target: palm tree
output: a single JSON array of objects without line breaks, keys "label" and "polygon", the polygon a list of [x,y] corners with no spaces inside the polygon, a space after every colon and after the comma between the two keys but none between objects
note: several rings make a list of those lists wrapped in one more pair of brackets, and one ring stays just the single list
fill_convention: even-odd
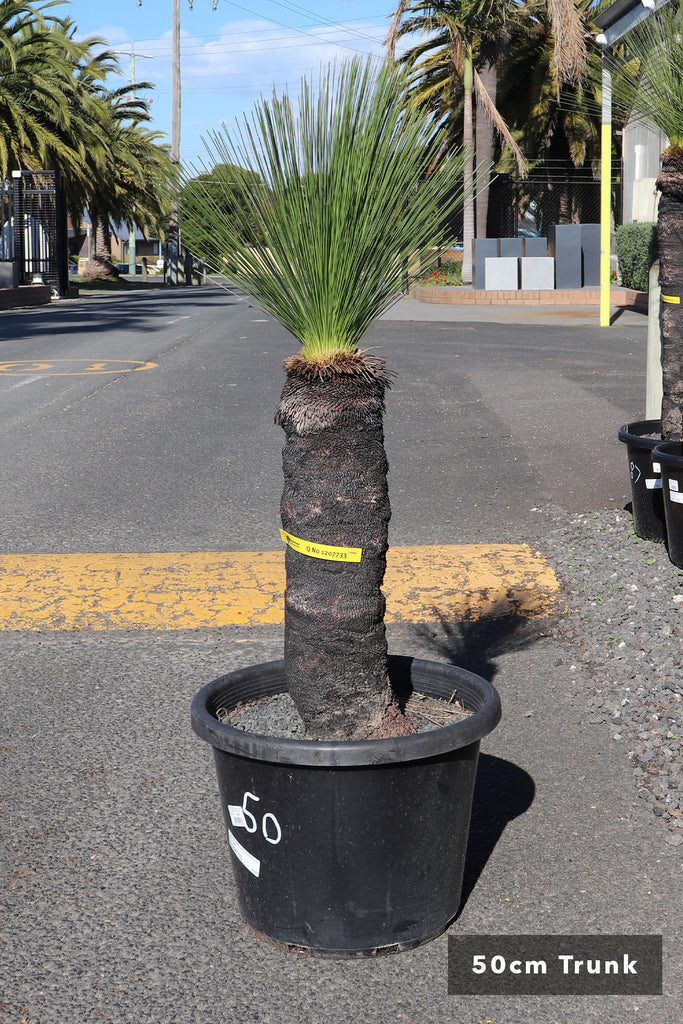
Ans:
[{"label": "palm tree", "polygon": [[[382,584],[385,568],[390,512],[383,435],[383,409],[390,376],[383,359],[358,347],[369,327],[400,294],[408,269],[437,258],[453,241],[444,222],[459,201],[462,161],[453,153],[429,174],[440,145],[422,114],[406,107],[406,76],[388,63],[377,68],[358,59],[323,70],[318,83],[303,81],[297,110],[287,94],[259,101],[252,116],[230,132],[225,127],[205,141],[211,165],[232,165],[229,202],[237,195],[258,228],[256,239],[245,238],[234,218],[221,218],[221,200],[214,184],[195,183],[193,203],[180,209],[189,248],[205,244],[205,216],[213,214],[223,273],[284,325],[302,347],[285,364],[286,379],[276,416],[286,435],[283,457],[282,535],[286,543],[285,676],[310,736],[343,739],[403,734],[411,731],[393,699],[388,679]],[[201,248],[195,253],[205,259],[211,252]]]},{"label": "palm tree", "polygon": [[[440,111],[445,147],[462,137],[465,152],[475,153],[471,99],[473,92],[477,102],[476,133],[478,165],[487,176],[491,161],[494,133],[498,135],[509,162],[514,162],[520,175],[525,176],[527,163],[518,144],[520,132],[515,131],[515,110],[505,114],[497,96],[497,83],[516,41],[535,34],[538,23],[550,24],[550,43],[544,78],[556,95],[564,82],[579,82],[585,68],[586,54],[585,34],[580,8],[574,0],[532,0],[528,2],[481,0],[401,0],[394,13],[387,44],[390,56],[394,55],[397,39],[419,32],[427,38],[406,52],[400,60],[413,68],[414,98],[426,108]],[[474,202],[471,187],[465,189],[465,212],[463,228],[463,282],[471,281],[471,240],[474,236]],[[477,181],[477,236],[485,236],[489,186]],[[474,182],[474,174],[469,163],[466,170],[470,182]]]},{"label": "palm tree", "polygon": [[662,435],[665,440],[683,441],[683,102],[683,42],[678,4],[672,5],[649,17],[644,25],[627,37],[625,43],[626,55],[615,68],[615,101],[629,111],[632,119],[642,118],[655,125],[671,142],[663,154],[660,174],[657,180],[659,195],[657,230],[660,268],[659,277],[662,294],[661,330],[661,351],[663,382],[662,417]]},{"label": "palm tree", "polygon": [[0,11],[0,169],[5,176],[10,170],[59,169],[65,173],[68,204],[74,220],[78,220],[87,206],[95,229],[95,274],[114,275],[110,251],[110,218],[131,217],[141,228],[159,230],[169,214],[166,184],[172,173],[172,164],[159,135],[145,126],[150,117],[143,102],[126,101],[127,88],[111,91],[106,86],[107,76],[118,70],[117,60],[98,38],[76,41],[76,25],[68,18],[60,19],[50,13],[62,0],[39,4],[2,0]]},{"label": "palm tree", "polygon": [[57,166],[69,173],[78,173],[82,166],[78,147],[73,146],[69,133],[71,110],[69,99],[72,89],[74,67],[82,51],[68,30],[69,24],[44,13],[55,5],[55,0],[39,5],[5,0],[0,6],[0,171],[4,176],[13,169],[43,169]]},{"label": "palm tree", "polygon": [[[482,76],[474,65],[479,62],[491,89],[496,55],[504,39],[509,20],[517,16],[518,5],[512,0],[494,5],[491,0],[400,0],[394,13],[386,44],[389,57],[394,60],[396,43],[400,38],[417,33],[426,38],[402,55],[401,63],[412,69],[411,102],[436,115],[442,136],[442,146],[445,151],[461,137],[465,156],[464,171],[463,250],[462,281],[468,285],[472,279],[472,241],[475,236],[475,193],[480,192],[480,208],[487,204],[491,146],[487,140],[483,156],[486,164],[482,166],[482,154],[477,154],[481,174],[486,176],[486,181],[475,184],[475,148],[473,100],[475,94],[483,115],[479,120],[500,134],[515,156],[521,173],[525,171],[524,157],[498,111]],[[453,101],[460,91],[463,97],[461,133]],[[480,139],[490,133],[480,131]]]},{"label": "palm tree", "polygon": [[[601,82],[599,53],[596,46],[586,50],[584,43],[582,55],[561,79],[554,60],[559,30],[555,28],[550,11],[539,8],[537,16],[522,23],[513,35],[501,69],[498,94],[500,108],[529,160],[530,171],[525,198],[537,197],[543,211],[545,223],[568,223],[583,218],[582,201],[590,200],[591,189],[583,188],[587,181],[595,181],[594,191],[597,203],[597,178],[600,155]],[[582,0],[574,6],[585,36],[591,35],[591,0]],[[502,161],[499,168],[506,169],[509,165]],[[615,135],[615,153],[619,141]],[[615,119],[614,131],[620,128]],[[586,177],[592,170],[594,177]]]},{"label": "palm tree", "polygon": [[[168,149],[161,141],[161,133],[148,129],[149,114],[143,100],[128,99],[129,85],[111,92],[92,79],[89,90],[81,89],[88,95],[88,112],[99,143],[85,156],[91,177],[72,202],[88,209],[94,232],[94,243],[88,275],[92,277],[109,277],[116,275],[111,256],[111,221],[132,222],[143,229],[162,233],[170,215],[170,185],[175,173]],[[150,83],[140,83],[139,88],[148,88]]]}]

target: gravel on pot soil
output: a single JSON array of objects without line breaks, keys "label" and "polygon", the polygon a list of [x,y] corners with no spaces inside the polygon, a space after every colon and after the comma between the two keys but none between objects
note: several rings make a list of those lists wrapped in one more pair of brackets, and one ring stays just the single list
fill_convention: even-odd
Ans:
[{"label": "gravel on pot soil", "polygon": [[[281,693],[240,705],[229,712],[218,712],[218,719],[236,728],[260,735],[307,739],[303,722],[289,693]],[[439,728],[471,713],[464,710],[457,700],[453,701],[416,694],[411,694],[404,711],[419,733]]]},{"label": "gravel on pot soil", "polygon": [[571,647],[573,663],[570,667],[575,691],[585,703],[587,721],[597,728],[609,730],[611,741],[620,744],[631,761],[639,795],[669,830],[667,841],[675,846],[683,844],[683,670],[681,664],[681,640],[683,632],[683,571],[670,563],[665,546],[636,537],[629,512],[611,510],[565,517],[538,544],[563,586],[565,610],[551,628],[554,636]]}]

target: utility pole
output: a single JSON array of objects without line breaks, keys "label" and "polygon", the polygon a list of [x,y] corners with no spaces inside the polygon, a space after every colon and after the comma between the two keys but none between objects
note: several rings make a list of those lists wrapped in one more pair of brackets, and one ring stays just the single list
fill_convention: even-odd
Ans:
[{"label": "utility pole", "polygon": [[[180,38],[180,0],[172,0],[172,110],[171,133],[171,158],[177,167],[180,162],[181,104],[181,61]],[[167,282],[172,285],[178,284],[179,274],[180,241],[177,198],[174,198],[169,223],[169,233],[167,247]],[[219,0],[213,0],[213,12],[217,9]],[[193,9],[193,0],[189,0],[189,8]],[[138,6],[142,6],[142,0],[138,0]]]},{"label": "utility pole", "polygon": [[[122,50],[113,50],[114,53],[119,54],[128,55],[130,59],[130,66],[129,77],[131,89],[131,99],[135,101],[136,68],[135,66],[136,56],[145,59],[153,59],[152,55],[136,54],[134,41],[132,41],[130,52]],[[129,224],[128,255],[128,263],[129,273],[133,275],[137,274],[136,267],[136,225],[133,220]]]},{"label": "utility pole", "polygon": [[[171,140],[171,157],[175,165],[179,166],[180,156],[181,108],[180,25],[180,0],[173,0],[172,16],[172,95]],[[180,239],[177,197],[174,197],[170,217],[167,250],[167,283],[177,286],[179,275]]]}]

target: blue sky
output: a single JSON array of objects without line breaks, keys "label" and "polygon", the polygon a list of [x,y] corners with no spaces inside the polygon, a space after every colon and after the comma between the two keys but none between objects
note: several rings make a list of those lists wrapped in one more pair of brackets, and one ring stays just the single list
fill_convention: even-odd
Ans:
[{"label": "blue sky", "polygon": [[[205,153],[200,138],[223,121],[229,125],[252,106],[256,98],[288,83],[295,94],[302,75],[314,72],[329,59],[359,53],[381,53],[393,7],[392,0],[271,0],[243,0],[245,5],[219,0],[215,11],[211,0],[180,0],[182,99],[181,161],[192,164]],[[114,3],[101,0],[71,0],[52,10],[61,16],[69,16],[77,24],[79,37],[100,35],[113,47],[127,52],[118,58],[127,79],[130,63],[128,55],[134,43],[136,80],[155,82],[155,90],[143,93],[150,99],[154,126],[170,137],[171,105],[172,0],[118,0]]]}]

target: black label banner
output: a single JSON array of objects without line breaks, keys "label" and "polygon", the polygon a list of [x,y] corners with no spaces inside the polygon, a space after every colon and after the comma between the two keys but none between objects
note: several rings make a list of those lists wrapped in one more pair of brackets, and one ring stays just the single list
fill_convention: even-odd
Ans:
[{"label": "black label banner", "polygon": [[448,943],[448,994],[515,995],[662,995],[662,935],[450,935]]}]

